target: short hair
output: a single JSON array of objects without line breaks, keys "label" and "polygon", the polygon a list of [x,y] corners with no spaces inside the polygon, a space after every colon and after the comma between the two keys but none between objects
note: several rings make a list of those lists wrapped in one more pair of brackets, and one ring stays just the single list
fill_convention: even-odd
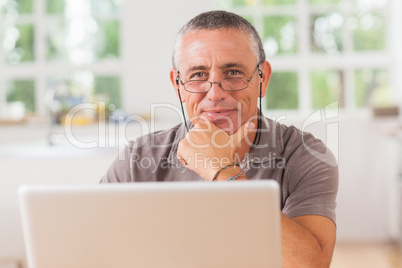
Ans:
[{"label": "short hair", "polygon": [[255,55],[257,59],[258,63],[262,63],[266,58],[261,39],[256,30],[252,24],[242,17],[236,14],[230,12],[224,11],[218,10],[220,11],[211,11],[199,14],[182,27],[178,33],[174,44],[174,48],[173,52],[172,61],[173,67],[177,69],[177,67],[180,57],[180,51],[182,44],[182,40],[184,36],[192,31],[201,30],[231,29],[235,29],[246,32],[249,36],[251,48]]}]

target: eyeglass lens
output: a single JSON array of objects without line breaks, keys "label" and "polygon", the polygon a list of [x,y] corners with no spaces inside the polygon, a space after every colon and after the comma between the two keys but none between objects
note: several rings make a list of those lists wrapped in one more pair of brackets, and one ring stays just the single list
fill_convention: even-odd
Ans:
[{"label": "eyeglass lens", "polygon": [[229,91],[234,91],[241,90],[247,87],[248,85],[248,80],[245,78],[231,78],[229,79],[225,79],[219,82],[201,81],[188,81],[184,83],[184,86],[186,90],[193,92],[205,92],[209,90],[212,86],[212,84],[216,83],[220,84],[223,89]]}]

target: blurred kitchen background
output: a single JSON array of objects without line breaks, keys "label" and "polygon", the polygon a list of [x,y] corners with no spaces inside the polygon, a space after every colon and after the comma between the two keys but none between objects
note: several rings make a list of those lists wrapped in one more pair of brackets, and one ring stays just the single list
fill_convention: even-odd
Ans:
[{"label": "blurred kitchen background", "polygon": [[198,1],[178,0],[0,0],[0,268],[24,266],[24,247],[18,208],[17,190],[21,184],[58,183],[97,183],[125,143],[147,132],[170,127],[182,121],[179,103],[169,79],[174,38],[181,26],[198,13],[214,9],[224,9],[242,15],[254,25],[261,35],[266,53],[274,71],[263,104],[264,114],[284,124],[295,125],[305,131],[311,132],[324,141],[337,156],[340,172],[340,183],[337,214],[338,242],[332,267],[402,267],[401,255],[402,231],[402,116],[402,0],[209,0]]}]

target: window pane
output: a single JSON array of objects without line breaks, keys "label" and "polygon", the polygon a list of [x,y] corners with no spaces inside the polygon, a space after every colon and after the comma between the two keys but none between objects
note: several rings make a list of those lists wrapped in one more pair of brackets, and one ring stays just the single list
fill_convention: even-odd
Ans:
[{"label": "window pane", "polygon": [[369,12],[354,16],[351,20],[350,26],[352,27],[354,40],[354,49],[359,51],[360,50],[386,50],[386,15],[380,12]]},{"label": "window pane", "polygon": [[62,60],[77,64],[84,64],[107,58],[117,58],[120,54],[120,46],[119,23],[117,20],[101,20],[97,21],[90,17],[69,21],[65,20],[47,24],[47,58],[50,60]]},{"label": "window pane", "polygon": [[293,72],[280,72],[278,73],[274,72],[271,77],[268,88],[267,95],[266,93],[267,107],[269,109],[298,109],[298,80],[297,73]]},{"label": "window pane", "polygon": [[388,106],[392,105],[392,97],[391,90],[389,85],[388,72],[387,70],[369,69],[365,69],[361,70],[355,70],[355,86],[356,90],[355,95],[356,103],[356,107],[363,107],[370,106],[381,107]]},{"label": "window pane", "polygon": [[33,0],[14,0],[16,1],[9,0],[9,4],[10,2],[13,6],[15,3],[15,6],[17,10],[18,13],[23,14],[29,14],[33,12]]},{"label": "window pane", "polygon": [[294,54],[297,50],[296,25],[296,21],[295,17],[291,16],[270,16],[264,18],[264,48],[268,56],[271,56],[277,54]]},{"label": "window pane", "polygon": [[295,4],[296,2],[296,0],[263,0],[263,4],[267,6],[272,5],[278,5]]},{"label": "window pane", "polygon": [[389,0],[353,0],[357,5],[359,9],[365,10],[370,9],[378,9],[385,8],[388,4],[391,1]]},{"label": "window pane", "polygon": [[252,6],[256,4],[257,2],[257,0],[232,0],[232,6]]},{"label": "window pane", "polygon": [[[80,0],[84,5],[88,6],[91,15],[112,14],[118,12],[120,8],[121,1],[111,0]],[[64,13],[66,7],[75,5],[74,0],[46,0],[46,9],[48,14]]]},{"label": "window pane", "polygon": [[4,0],[2,1],[0,0],[0,15],[9,15],[9,16],[14,18],[20,14],[32,14],[33,12],[33,0]]},{"label": "window pane", "polygon": [[65,7],[65,0],[47,0],[46,3],[46,12],[49,14],[57,14],[64,13]]},{"label": "window pane", "polygon": [[90,4],[91,14],[97,15],[100,14],[111,14],[115,13],[119,11],[121,1],[115,0],[89,0]]},{"label": "window pane", "polygon": [[336,53],[337,52],[342,51],[343,47],[342,42],[342,26],[344,21],[343,16],[339,13],[334,12],[329,14],[323,15],[313,15],[311,18],[311,28],[312,52]]},{"label": "window pane", "polygon": [[343,81],[344,79],[342,71],[332,70],[320,70],[318,71],[314,71],[311,73],[312,95],[312,102],[313,108],[318,109],[324,107],[329,104],[335,101],[339,101],[339,106],[342,107],[344,106],[343,93]]},{"label": "window pane", "polygon": [[107,106],[111,104],[115,105],[116,108],[121,108],[121,93],[120,78],[115,76],[98,76],[100,77],[95,77],[94,90],[94,98],[97,102],[101,100],[106,102]]},{"label": "window pane", "polygon": [[[45,96],[45,100],[51,112],[51,119],[53,123],[59,124],[64,122],[64,117],[72,107],[87,102],[92,102],[93,100],[92,96],[93,86],[93,73],[86,71],[80,71],[82,72],[77,72],[70,76],[58,77],[51,77],[48,81],[48,87]],[[80,123],[91,121],[94,119],[96,111],[89,109],[83,109],[77,112],[78,116]]]},{"label": "window pane", "polygon": [[[121,94],[120,77],[116,76],[95,76],[92,72],[86,71],[79,71],[68,77],[52,77],[48,83],[48,89],[54,92],[48,96],[54,95],[51,105],[56,116],[53,120],[58,123],[63,122],[63,116],[74,106],[86,102],[97,103],[101,101],[105,102],[108,109],[110,104],[114,105],[111,110],[112,113],[116,109],[121,108]],[[95,117],[95,111],[92,111],[92,114],[86,114],[87,117]]]},{"label": "window pane", "polygon": [[309,3],[312,4],[334,4],[339,3],[343,0],[309,0]]},{"label": "window pane", "polygon": [[15,80],[13,81],[9,81],[7,84],[7,94],[6,101],[8,102],[12,102],[19,101],[23,102],[25,106],[25,110],[28,112],[34,113],[36,111],[35,96],[35,85],[34,80]]},{"label": "window pane", "polygon": [[96,54],[98,59],[102,59],[112,57],[119,57],[120,52],[119,35],[119,22],[116,20],[108,20],[106,21],[98,21],[99,29],[96,36]]},{"label": "window pane", "polygon": [[52,21],[52,23],[47,23],[47,34],[46,38],[47,44],[47,60],[67,60],[68,56],[66,38],[67,35],[66,30],[66,23],[62,19],[57,21]]},{"label": "window pane", "polygon": [[17,64],[21,62],[34,61],[34,26],[31,24],[20,24],[13,27],[8,27],[5,31],[3,43],[3,46],[5,53],[6,62],[13,65]]}]

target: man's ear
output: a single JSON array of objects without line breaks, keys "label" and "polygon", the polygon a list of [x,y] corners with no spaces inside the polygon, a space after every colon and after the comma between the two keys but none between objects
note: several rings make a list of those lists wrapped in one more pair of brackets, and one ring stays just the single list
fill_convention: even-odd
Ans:
[{"label": "man's ear", "polygon": [[263,98],[266,94],[268,87],[269,81],[271,77],[272,71],[270,63],[267,61],[263,61],[265,62],[261,63],[260,69],[262,73],[262,89],[261,96],[259,97]]},{"label": "man's ear", "polygon": [[181,102],[185,102],[183,94],[182,93],[180,97],[179,95],[179,89],[180,91],[179,83],[179,79],[177,75],[177,70],[174,68],[172,68],[170,72],[170,77],[171,83],[178,98],[181,99]]}]

